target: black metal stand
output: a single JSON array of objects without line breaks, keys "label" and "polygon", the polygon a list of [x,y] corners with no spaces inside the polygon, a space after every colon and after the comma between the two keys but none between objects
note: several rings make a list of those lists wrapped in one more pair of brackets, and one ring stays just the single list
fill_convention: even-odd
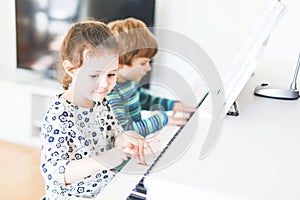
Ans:
[{"label": "black metal stand", "polygon": [[239,115],[239,111],[238,110],[236,100],[231,107],[232,109],[233,107],[233,111],[229,111],[228,110],[227,115],[232,116],[238,116]]}]

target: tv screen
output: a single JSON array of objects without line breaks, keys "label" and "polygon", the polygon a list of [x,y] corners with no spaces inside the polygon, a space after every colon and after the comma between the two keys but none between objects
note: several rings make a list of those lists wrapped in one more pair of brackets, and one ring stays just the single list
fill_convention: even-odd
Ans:
[{"label": "tv screen", "polygon": [[143,20],[149,27],[153,27],[154,23],[155,0],[15,0],[16,10],[17,49],[17,68],[21,68],[31,70],[45,72],[46,75],[51,77],[55,76],[55,66],[59,56],[60,46],[63,38],[67,31],[73,23],[82,20],[91,18],[107,22],[118,19],[123,19],[129,17],[134,17]]}]

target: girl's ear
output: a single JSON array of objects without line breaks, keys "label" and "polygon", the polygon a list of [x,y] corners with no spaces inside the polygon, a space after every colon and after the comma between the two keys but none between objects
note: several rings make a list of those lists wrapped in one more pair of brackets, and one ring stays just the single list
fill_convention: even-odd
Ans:
[{"label": "girl's ear", "polygon": [[71,77],[73,77],[77,68],[74,67],[72,63],[68,60],[64,60],[63,63],[63,67],[66,73]]},{"label": "girl's ear", "polygon": [[124,67],[124,64],[119,63],[118,65],[118,69],[120,69]]}]

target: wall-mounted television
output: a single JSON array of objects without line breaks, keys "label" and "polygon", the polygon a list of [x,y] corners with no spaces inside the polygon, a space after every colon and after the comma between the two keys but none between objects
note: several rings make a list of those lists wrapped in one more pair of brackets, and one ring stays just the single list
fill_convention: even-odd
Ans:
[{"label": "wall-mounted television", "polygon": [[67,31],[74,22],[90,18],[100,20],[106,23],[118,19],[123,19],[129,17],[134,17],[142,20],[150,27],[154,27],[155,4],[155,0],[15,0],[16,10],[17,63],[17,68],[27,69],[34,71],[38,71],[50,77],[55,77],[55,67],[59,57],[60,46],[63,38]]}]

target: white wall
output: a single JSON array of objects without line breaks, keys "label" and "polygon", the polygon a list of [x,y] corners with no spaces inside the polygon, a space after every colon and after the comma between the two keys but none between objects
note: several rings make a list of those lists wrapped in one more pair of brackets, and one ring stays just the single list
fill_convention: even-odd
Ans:
[{"label": "white wall", "polygon": [[3,71],[1,70],[15,69],[16,63],[16,52],[15,45],[16,47],[15,18],[15,13],[14,0],[9,0],[11,1],[2,1],[0,4],[1,4],[0,9],[0,24],[1,28],[0,35],[0,50],[1,54],[0,65],[0,70]]},{"label": "white wall", "polygon": [[[200,0],[157,0],[157,6],[156,25],[161,28],[164,28],[179,32],[186,35],[201,45],[208,53],[218,67],[220,72],[223,73],[226,71],[226,67],[233,57],[234,53],[237,49],[242,41],[248,29],[252,24],[254,19],[264,5],[266,1],[258,0],[245,1],[231,0],[224,1],[218,0],[212,0],[208,1]],[[263,55],[262,59],[272,59],[290,63],[289,67],[293,68],[296,64],[298,55],[300,51],[300,28],[298,20],[300,19],[300,1],[296,0],[290,0],[288,1],[282,1],[287,7],[287,11],[285,15],[273,32],[272,37],[270,38],[268,46]]]},{"label": "white wall", "polygon": [[299,21],[300,17],[300,1],[296,0],[280,1],[285,4],[287,7],[286,13],[275,29],[270,39],[269,44],[265,53],[266,57],[282,61],[290,62],[295,65],[291,66],[286,66],[294,68],[296,64],[297,60],[300,50],[300,25]]},{"label": "white wall", "polygon": [[158,12],[156,16],[156,25],[159,27],[169,29],[184,34],[196,42],[209,53],[208,54],[213,60],[217,66],[223,66],[231,61],[235,52],[239,46],[248,29],[251,24],[251,19],[253,19],[260,8],[263,1],[259,0],[253,0],[248,2],[235,0],[226,0],[228,1],[214,0],[207,1],[201,0],[158,0]]}]

